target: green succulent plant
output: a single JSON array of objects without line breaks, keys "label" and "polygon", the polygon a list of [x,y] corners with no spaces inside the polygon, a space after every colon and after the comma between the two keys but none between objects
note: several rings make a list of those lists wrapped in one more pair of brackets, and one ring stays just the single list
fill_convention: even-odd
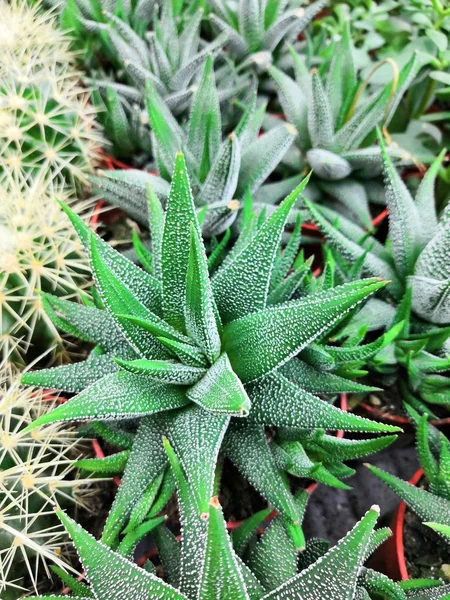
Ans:
[{"label": "green succulent plant", "polygon": [[49,397],[40,390],[20,387],[18,374],[14,372],[7,360],[0,362],[0,487],[0,592],[2,600],[15,600],[27,592],[37,592],[50,562],[54,562],[61,567],[72,569],[65,532],[54,512],[54,505],[66,507],[73,505],[88,508],[93,504],[89,496],[94,493],[93,479],[80,478],[80,472],[73,464],[73,460],[87,454],[88,444],[79,438],[73,429],[54,424],[39,433],[24,433],[24,429],[37,417],[57,404],[57,396]]},{"label": "green succulent plant", "polygon": [[173,2],[164,2],[160,10],[155,6],[151,29],[142,35],[124,20],[105,9],[102,13],[103,22],[90,21],[90,30],[97,29],[102,38],[109,40],[111,59],[115,67],[112,73],[93,70],[89,75],[97,91],[94,98],[116,155],[129,158],[132,154],[152,155],[147,125],[148,119],[145,109],[146,87],[150,81],[154,88],[164,99],[171,111],[178,116],[188,112],[205,61],[208,56],[218,59],[216,77],[219,84],[219,98],[222,103],[250,84],[247,76],[237,74],[230,61],[224,59],[223,48],[227,40],[227,34],[220,35],[208,44],[201,38],[202,9],[185,11],[181,14]]},{"label": "green succulent plant", "polygon": [[[345,538],[327,552],[326,544],[313,543],[300,557],[285,535],[284,529],[275,521],[254,547],[250,567],[239,557],[227,532],[222,510],[217,496],[212,497],[204,514],[200,513],[196,499],[181,462],[166,439],[165,444],[177,481],[181,523],[183,532],[181,543],[177,543],[172,533],[163,525],[153,526],[167,582],[157,577],[153,563],[149,561],[140,569],[119,548],[118,553],[97,541],[63,513],[58,513],[76,547],[90,586],[64,577],[78,598],[120,599],[125,596],[133,600],[157,597],[166,600],[186,600],[193,597],[202,600],[245,600],[295,598],[306,600],[326,600],[332,592],[334,600],[355,600],[381,594],[388,600],[404,600],[411,597],[430,598],[445,598],[448,587],[432,588],[432,593],[442,592],[440,596],[426,595],[429,582],[409,582],[409,593],[403,592],[402,587],[382,575],[364,567],[363,562],[386,537],[386,530],[374,531],[379,509],[374,506]],[[298,558],[302,570],[298,572]],[[423,595],[413,596],[417,590]],[[303,497],[298,503],[305,505]],[[242,532],[238,537],[246,539]],[[55,600],[60,597],[46,597]]]},{"label": "green succulent plant", "polygon": [[447,437],[428,421],[428,414],[420,415],[412,407],[407,406],[408,413],[416,428],[416,446],[419,459],[427,487],[413,485],[374,466],[367,465],[372,473],[378,477],[394,491],[420,519],[424,524],[429,526],[440,536],[447,540],[450,524],[450,484],[448,476],[450,465],[450,443]]},{"label": "green succulent plant", "polygon": [[163,202],[167,197],[174,154],[181,151],[185,153],[187,167],[197,207],[201,211],[206,209],[202,229],[204,236],[210,237],[221,233],[231,225],[237,216],[246,194],[260,192],[265,198],[265,202],[276,203],[302,180],[300,175],[275,184],[262,185],[282,159],[295,137],[295,128],[285,122],[264,135],[259,134],[264,115],[265,105],[257,106],[256,94],[252,95],[250,102],[234,131],[223,139],[222,130],[226,128],[219,103],[219,96],[215,81],[212,58],[208,58],[204,66],[202,78],[193,98],[189,119],[185,127],[181,126],[153,85],[149,83],[147,97],[149,119],[152,135],[152,147],[159,177],[134,170],[110,171],[100,178],[91,177],[94,188],[110,202],[123,209],[138,222],[145,225],[148,221],[147,198],[147,187],[149,183]]},{"label": "green succulent plant", "polygon": [[251,69],[260,73],[275,61],[281,45],[285,42],[292,42],[302,33],[315,17],[327,4],[327,0],[317,0],[306,7],[298,6],[299,2],[291,2],[284,0],[273,0],[266,2],[259,0],[244,0],[234,6],[225,0],[213,0],[205,3],[209,6],[209,16],[214,32],[225,33],[228,37],[226,48],[230,56],[240,65],[240,69]]},{"label": "green succulent plant", "polygon": [[[379,147],[373,144],[377,125],[388,125],[396,110],[402,97],[414,79],[421,62],[415,54],[400,73],[392,62],[397,74],[394,80],[378,91],[367,93],[370,76],[365,81],[357,78],[350,34],[347,29],[337,46],[326,71],[314,69],[309,72],[300,56],[293,52],[296,73],[295,80],[274,66],[268,69],[273,78],[284,115],[295,126],[297,133],[295,144],[285,160],[296,173],[307,165],[313,169],[313,186],[309,186],[311,199],[333,201],[366,228],[371,228],[371,214],[368,203],[385,204],[384,195],[380,179],[382,164]],[[411,163],[411,154],[397,147],[390,147],[388,152],[398,162]]]},{"label": "green succulent plant", "polygon": [[389,211],[389,236],[385,245],[348,220],[329,210],[306,201],[307,207],[312,218],[326,237],[329,244],[345,260],[340,262],[345,280],[352,271],[347,262],[358,262],[363,273],[381,276],[392,281],[380,297],[350,326],[351,330],[369,323],[369,329],[375,330],[403,321],[403,330],[392,345],[383,349],[370,364],[372,368],[391,379],[400,373],[406,374],[406,382],[401,384],[404,398],[418,410],[434,416],[430,407],[425,407],[424,402],[444,406],[450,403],[449,353],[450,319],[448,256],[450,247],[449,207],[445,208],[439,220],[436,210],[434,195],[434,183],[445,150],[435,161],[422,181],[414,199],[396,171],[380,136],[381,153],[383,157],[387,204]]},{"label": "green succulent plant", "polygon": [[[28,373],[23,376],[23,382],[78,393],[71,400],[36,421],[33,427],[56,421],[75,420],[103,421],[137,419],[139,426],[128,458],[122,454],[118,460],[126,463],[123,479],[106,525],[102,540],[113,546],[130,517],[137,519],[142,512],[139,499],[147,489],[147,502],[152,502],[168,464],[160,439],[164,434],[176,448],[203,512],[208,512],[219,451],[231,460],[256,489],[285,516],[286,526],[300,548],[304,541],[286,472],[280,471],[266,440],[265,426],[295,430],[338,430],[369,432],[396,432],[398,428],[380,424],[342,411],[314,394],[332,394],[373,389],[321,370],[322,360],[320,345],[307,349],[312,342],[325,340],[329,331],[371,294],[386,284],[378,279],[363,280],[295,299],[295,293],[308,267],[302,264],[286,277],[291,261],[279,260],[278,249],[287,218],[306,182],[297,187],[257,230],[258,218],[250,218],[247,228],[210,278],[184,156],[178,153],[165,214],[155,194],[150,194],[150,222],[152,234],[151,272],[146,272],[127,260],[90,231],[70,210],[66,209],[90,257],[98,295],[98,307],[76,304],[45,296],[45,303],[57,326],[97,345],[85,362]],[[301,464],[302,432],[298,432],[299,443],[279,454]],[[393,436],[370,442],[364,453],[391,443]],[[367,355],[366,345],[346,348],[353,358]],[[370,353],[377,351],[378,345],[369,347]]]}]

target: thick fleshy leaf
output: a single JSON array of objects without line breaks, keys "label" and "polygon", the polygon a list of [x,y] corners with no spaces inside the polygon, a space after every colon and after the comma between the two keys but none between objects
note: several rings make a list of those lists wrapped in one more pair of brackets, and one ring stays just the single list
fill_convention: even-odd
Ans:
[{"label": "thick fleshy leaf", "polygon": [[217,311],[210,281],[207,259],[203,244],[195,227],[191,225],[190,249],[186,283],[185,323],[187,332],[190,338],[194,340],[203,351],[212,364],[220,355],[221,344],[217,322]]},{"label": "thick fleshy leaf", "polygon": [[124,361],[120,359],[115,359],[116,363],[125,370],[138,375],[144,375],[156,381],[181,385],[191,385],[200,380],[207,370],[201,368],[188,366],[181,363],[165,361],[152,361],[144,359],[140,359],[132,361]]},{"label": "thick fleshy leaf", "polygon": [[280,206],[264,224],[253,239],[238,253],[218,270],[213,280],[213,290],[219,311],[225,323],[266,307],[271,277],[284,228],[291,210],[294,206],[299,196],[308,183],[308,176],[283,202]]},{"label": "thick fleshy leaf", "polygon": [[98,355],[91,355],[88,360],[81,362],[35,371],[29,371],[22,374],[21,381],[24,385],[29,385],[72,393],[80,392],[95,383],[100,379],[119,370],[111,354],[100,354]]},{"label": "thick fleshy leaf", "polygon": [[[297,567],[298,553],[284,526],[282,517],[276,517],[270,524],[253,550],[250,557],[250,563],[251,567],[267,592],[271,591],[290,579],[297,574]],[[309,497],[308,491],[301,491],[296,495],[295,500],[300,515],[304,514]]]},{"label": "thick fleshy leaf", "polygon": [[378,477],[388,485],[417,515],[422,521],[433,522],[438,522],[446,525],[450,525],[450,501],[408,483],[395,476],[385,472],[378,468],[371,465],[367,465],[372,473]]},{"label": "thick fleshy leaf", "polygon": [[87,254],[90,254],[91,240],[92,235],[96,242],[96,247],[104,264],[121,283],[125,282],[132,290],[137,299],[148,309],[154,311],[159,312],[161,305],[161,291],[159,283],[154,277],[137,266],[115,250],[89,229],[81,219],[68,207],[62,204],[62,208],[67,214],[78,234]]},{"label": "thick fleshy leaf", "polygon": [[197,174],[200,180],[203,181],[209,172],[217,153],[220,144],[221,136],[221,116],[214,75],[212,58],[210,55],[206,60],[202,78],[193,99],[191,112],[189,120],[188,141],[189,147],[199,166],[199,170]]},{"label": "thick fleshy leaf", "polygon": [[219,358],[209,369],[202,379],[187,391],[187,398],[205,409],[214,413],[223,413],[242,417],[247,415],[250,409],[250,401],[242,383],[232,369],[228,356],[224,353]]},{"label": "thick fleshy leaf", "polygon": [[398,432],[399,428],[383,424],[345,412],[325,401],[305,391],[291,382],[280,373],[276,372],[246,386],[252,405],[249,418],[259,423],[282,427],[290,427],[308,429],[325,428],[323,429],[380,433],[385,432]]},{"label": "thick fleshy leaf", "polygon": [[191,231],[191,223],[195,226],[200,237],[199,229],[185,161],[183,154],[177,154],[174,168],[170,194],[167,202],[165,223],[162,244],[162,273],[163,305],[164,315],[167,321],[181,332],[185,332],[186,280],[189,262]]},{"label": "thick fleshy leaf", "polygon": [[146,600],[151,597],[159,597],[169,600],[186,600],[185,596],[155,576],[138,567],[134,564],[113,551],[102,543],[97,541],[70,518],[60,511],[58,514],[72,539],[96,597],[100,599],[121,600],[126,596],[131,597],[135,600]]},{"label": "thick fleshy leaf", "polygon": [[142,497],[149,486],[165,470],[167,463],[167,457],[163,449],[162,440],[164,432],[160,422],[153,417],[148,417],[141,420],[122,480],[121,484],[115,498],[102,533],[102,540],[109,546],[113,545],[127,521],[136,505]]},{"label": "thick fleshy leaf", "polygon": [[280,306],[267,308],[232,322],[225,327],[222,342],[222,346],[226,351],[237,374],[245,383],[263,376],[280,366],[336,324],[355,306],[371,294],[385,286],[385,282],[375,279],[367,279],[356,282],[342,285],[332,289],[312,295],[304,299],[292,301]]},{"label": "thick fleshy leaf", "polygon": [[227,532],[222,511],[217,497],[213,497],[209,506],[208,531],[206,542],[205,556],[201,574],[199,594],[199,600],[209,600],[213,598],[217,600],[250,600],[239,563],[232,546],[230,538]]},{"label": "thick fleshy leaf", "polygon": [[[133,288],[128,286],[133,282],[117,278],[112,269],[108,268],[101,253],[102,246],[95,237],[91,234],[91,262],[96,286],[100,294],[102,301],[118,324],[123,335],[137,353],[147,358],[162,359],[167,357],[167,352],[154,336],[138,327],[133,321],[116,318],[121,314],[130,314],[141,319],[155,320],[160,321],[159,317],[153,313],[140,301]],[[140,271],[145,275],[145,271]]]},{"label": "thick fleshy leaf", "polygon": [[235,465],[238,469],[263,497],[281,512],[286,518],[290,525],[290,532],[297,544],[297,548],[301,549],[305,543],[301,529],[301,513],[295,503],[286,478],[278,469],[267,444],[264,426],[246,422],[233,422],[224,441],[224,448],[226,455]]},{"label": "thick fleshy leaf", "polygon": [[180,463],[196,501],[198,517],[208,512],[208,503],[213,493],[214,479],[218,456],[229,421],[229,415],[213,415],[194,405],[173,415],[168,424],[167,431],[167,436],[178,457]]},{"label": "thick fleshy leaf", "polygon": [[379,139],[382,152],[384,173],[386,185],[386,198],[389,211],[389,231],[394,259],[398,273],[403,277],[413,274],[415,264],[421,249],[420,237],[418,233],[421,227],[418,211],[411,194],[395,169],[385,147],[383,139],[380,134]]},{"label": "thick fleshy leaf", "polygon": [[128,419],[183,407],[188,403],[183,388],[179,386],[155,382],[146,377],[133,374],[126,371],[121,371],[104,377],[88,388],[70,400],[56,408],[52,411],[41,416],[29,426],[28,430],[50,423],[71,420],[106,420],[124,418]]},{"label": "thick fleshy leaf", "polygon": [[354,597],[357,584],[357,580],[361,570],[367,546],[379,513],[379,508],[374,506],[354,528],[351,532],[324,556],[308,568],[264,597],[263,600],[281,600],[287,598],[291,600],[316,600],[321,597],[326,598],[331,597],[335,600],[348,600]]}]

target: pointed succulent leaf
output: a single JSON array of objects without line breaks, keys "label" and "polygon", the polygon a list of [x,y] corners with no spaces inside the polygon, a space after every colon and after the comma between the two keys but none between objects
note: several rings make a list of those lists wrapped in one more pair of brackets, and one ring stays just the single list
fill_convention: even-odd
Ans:
[{"label": "pointed succulent leaf", "polygon": [[312,143],[314,148],[327,148],[332,149],[334,136],[334,122],[332,109],[328,98],[326,94],[318,71],[314,69],[311,79],[311,106],[308,112],[308,125]]},{"label": "pointed succulent leaf", "polygon": [[186,600],[185,596],[155,576],[141,569],[134,564],[113,551],[102,543],[97,541],[70,518],[60,511],[58,515],[73,541],[85,570],[86,575],[97,598],[104,598],[110,600],[122,600],[124,595],[143,600],[150,597],[159,597],[169,600]]},{"label": "pointed succulent leaf", "polygon": [[117,372],[118,368],[113,359],[113,354],[100,354],[92,356],[86,361],[35,371],[29,371],[22,374],[21,381],[24,385],[30,385],[55,390],[59,390],[71,393],[77,393],[82,391],[102,378],[110,374]]},{"label": "pointed succulent leaf", "polygon": [[160,476],[167,464],[167,458],[162,443],[163,430],[160,422],[153,417],[148,417],[141,420],[139,426],[128,462],[123,477],[102,533],[102,539],[109,547],[114,544],[136,505],[140,501],[149,485]]},{"label": "pointed succulent leaf", "polygon": [[217,311],[210,281],[207,260],[205,250],[197,229],[191,223],[190,250],[186,281],[185,323],[188,335],[203,351],[208,359],[212,363],[217,360],[220,354],[221,342],[216,320]]},{"label": "pointed succulent leaf", "polygon": [[290,124],[284,124],[270,130],[245,148],[245,152],[242,152],[241,165],[237,186],[236,195],[238,199],[242,198],[248,189],[253,193],[273,171],[278,165],[286,153],[289,147],[292,143],[297,133],[294,126]]},{"label": "pointed succulent leaf", "polygon": [[229,415],[213,415],[194,405],[173,415],[173,419],[170,423],[167,432],[168,438],[177,456],[196,501],[198,517],[208,512],[208,504],[213,492],[215,471],[219,452],[229,421]]},{"label": "pointed succulent leaf", "polygon": [[290,212],[302,191],[306,187],[309,177],[307,177],[283,202],[264,224],[256,235],[247,246],[219,269],[213,280],[213,289],[218,308],[225,322],[244,316],[249,313],[262,309],[266,307],[271,277],[282,234]]},{"label": "pointed succulent leaf", "polygon": [[149,218],[149,227],[151,235],[152,245],[152,270],[155,277],[159,280],[161,280],[161,265],[162,243],[165,215],[159,198],[150,184],[147,187],[148,208]]},{"label": "pointed succulent leaf", "polygon": [[79,236],[87,254],[89,254],[91,246],[91,235],[95,240],[97,249],[103,263],[119,281],[124,282],[133,290],[133,293],[141,303],[145,305],[148,309],[158,311],[161,304],[161,292],[159,283],[153,276],[145,272],[111,247],[98,236],[89,229],[80,218],[68,207],[62,204],[62,208],[67,214]]},{"label": "pointed succulent leaf", "polygon": [[435,197],[434,191],[436,178],[442,163],[442,161],[446,153],[445,147],[433,162],[421,182],[415,196],[415,201],[421,224],[420,232],[421,240],[423,245],[427,244],[433,237],[437,230],[438,224],[438,220],[436,212]]},{"label": "pointed succulent leaf", "polygon": [[212,497],[209,507],[208,530],[206,542],[205,556],[201,575],[199,593],[199,600],[208,600],[213,597],[218,600],[250,600],[240,565],[233,549],[230,538],[227,532],[221,508],[217,497]]},{"label": "pointed succulent leaf", "polygon": [[139,359],[132,361],[126,361],[116,358],[115,362],[125,370],[138,375],[143,375],[156,381],[181,385],[191,385],[199,381],[206,372],[206,370],[201,368],[185,365],[181,363],[165,361],[152,361],[145,359]]},{"label": "pointed succulent leaf", "polygon": [[[266,440],[264,426],[245,422],[233,422],[224,441],[224,449],[226,454],[238,469],[263,497],[281,512],[289,522],[298,539],[303,537],[298,533],[301,529],[301,513],[295,503],[286,479],[276,466]],[[302,548],[301,544],[298,549]]]},{"label": "pointed succulent leaf", "polygon": [[146,377],[133,374],[126,371],[121,371],[107,376],[101,379],[70,400],[51,411],[40,416],[29,426],[30,430],[49,423],[71,420],[108,420],[122,418],[133,418],[179,408],[187,404],[187,400],[183,389],[179,386],[154,382]]},{"label": "pointed succulent leaf", "polygon": [[162,275],[163,309],[166,320],[181,332],[185,332],[186,292],[186,280],[188,269],[190,252],[191,224],[195,227],[200,238],[199,227],[189,181],[185,160],[183,154],[177,154],[174,169],[171,187],[167,204],[164,230],[162,242]]},{"label": "pointed succulent leaf", "polygon": [[[245,382],[257,379],[279,367],[341,320],[347,312],[374,292],[384,287],[385,283],[377,279],[367,279],[356,282],[342,285],[330,290],[312,295],[305,299],[292,301],[286,304],[261,310],[231,323],[225,327],[222,343],[238,376]],[[253,349],[257,350],[258,357],[255,356]]]},{"label": "pointed succulent leaf", "polygon": [[315,563],[263,598],[263,600],[281,600],[288,597],[292,600],[316,600],[321,597],[325,598],[332,596],[334,600],[348,600],[354,597],[356,590],[357,582],[365,555],[365,551],[379,513],[378,507],[373,507],[347,536]]},{"label": "pointed succulent leaf", "polygon": [[74,463],[78,468],[82,470],[99,474],[120,475],[123,471],[127,463],[130,453],[129,449],[110,455],[103,458],[81,459]]},{"label": "pointed succulent leaf", "polygon": [[214,413],[224,413],[230,415],[243,417],[248,415],[250,408],[250,401],[246,392],[241,382],[233,370],[227,355],[224,352],[213,365],[209,369],[202,379],[187,391],[187,398],[205,409]]},{"label": "pointed succulent leaf", "polygon": [[227,204],[231,202],[235,193],[239,174],[240,160],[240,145],[236,135],[232,132],[222,143],[217,151],[215,159],[196,199],[198,205],[212,205],[219,197],[223,203]]},{"label": "pointed succulent leaf", "polygon": [[379,433],[384,432],[398,432],[399,428],[378,423],[351,413],[347,413],[325,401],[305,391],[282,376],[280,372],[276,372],[246,386],[252,405],[250,419],[256,422],[275,426],[308,429],[322,428],[332,430],[354,431]]},{"label": "pointed succulent leaf", "polygon": [[439,522],[445,525],[450,524],[450,501],[444,498],[433,494],[425,490],[412,485],[402,480],[371,465],[368,466],[371,472],[383,481],[413,510],[422,521],[433,522]]},{"label": "pointed succulent leaf", "polygon": [[194,96],[189,121],[188,140],[189,147],[199,166],[198,178],[203,181],[208,173],[215,158],[220,144],[221,132],[221,115],[214,76],[212,56],[206,59],[203,75],[197,91]]},{"label": "pointed succulent leaf", "polygon": [[392,250],[397,270],[400,275],[404,277],[413,274],[416,261],[421,249],[418,236],[421,226],[418,212],[412,197],[393,165],[391,160],[386,151],[383,139],[379,136],[382,152],[384,173],[386,185],[386,197],[389,210],[389,231],[392,244]]}]

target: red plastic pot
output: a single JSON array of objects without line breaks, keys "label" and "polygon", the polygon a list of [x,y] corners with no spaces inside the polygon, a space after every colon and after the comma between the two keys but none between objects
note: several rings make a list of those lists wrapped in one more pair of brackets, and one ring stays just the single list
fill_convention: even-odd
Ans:
[{"label": "red plastic pot", "polygon": [[[393,534],[388,540],[382,549],[384,556],[384,572],[395,581],[404,581],[409,579],[404,549],[404,528],[405,514],[407,505],[401,501],[392,521],[391,526]],[[419,469],[408,482],[412,485],[417,485],[424,474],[422,469]]]}]

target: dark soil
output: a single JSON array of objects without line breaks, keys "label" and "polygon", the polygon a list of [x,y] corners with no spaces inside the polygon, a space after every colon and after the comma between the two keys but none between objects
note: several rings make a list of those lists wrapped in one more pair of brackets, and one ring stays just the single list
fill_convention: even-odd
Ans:
[{"label": "dark soil", "polygon": [[405,514],[404,535],[404,544],[407,567],[410,578],[428,578],[437,579],[441,578],[447,582],[450,582],[450,545],[429,528],[423,525],[420,519],[411,511],[407,509]]}]

